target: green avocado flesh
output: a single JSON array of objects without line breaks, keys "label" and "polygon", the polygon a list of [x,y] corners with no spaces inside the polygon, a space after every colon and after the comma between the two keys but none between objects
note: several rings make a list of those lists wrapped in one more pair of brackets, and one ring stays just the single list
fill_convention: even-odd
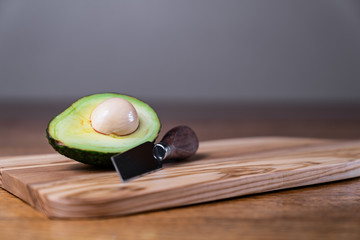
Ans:
[{"label": "green avocado flesh", "polygon": [[[156,113],[149,105],[133,97],[128,96],[115,93],[102,93],[88,96],[81,98],[60,114],[51,120],[47,128],[47,138],[54,149],[60,153],[70,158],[83,163],[93,165],[104,167],[111,167],[112,165],[110,157],[118,153],[122,153],[134,147],[147,141],[154,142],[158,135],[161,125]],[[113,134],[107,135],[97,132],[92,128],[90,118],[92,111],[101,103],[107,99],[117,97],[122,98],[128,101],[133,105],[137,112],[139,120],[139,126],[136,131],[128,135],[120,136]]]}]

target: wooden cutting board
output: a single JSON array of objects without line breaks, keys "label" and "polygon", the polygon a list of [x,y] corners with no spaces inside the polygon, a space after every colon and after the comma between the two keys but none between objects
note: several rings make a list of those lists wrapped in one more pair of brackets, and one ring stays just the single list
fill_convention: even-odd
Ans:
[{"label": "wooden cutting board", "polygon": [[8,157],[0,157],[0,186],[50,217],[68,218],[114,216],[188,205],[233,197],[346,179],[360,176],[360,141],[339,141],[297,138],[269,137],[255,138],[233,139],[201,142],[197,155],[192,158],[182,162],[169,162],[164,165],[164,169],[127,183],[122,183],[115,171],[107,170],[98,170],[92,167],[79,163],[57,154]]}]

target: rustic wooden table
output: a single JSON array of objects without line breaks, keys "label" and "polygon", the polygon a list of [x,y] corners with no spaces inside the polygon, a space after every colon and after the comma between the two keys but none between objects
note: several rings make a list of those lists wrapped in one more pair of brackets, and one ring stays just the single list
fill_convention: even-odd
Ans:
[{"label": "rustic wooden table", "polygon": [[[51,220],[4,190],[0,190],[0,219],[1,239],[224,239],[360,239],[360,178],[338,182],[237,198],[192,206],[114,218],[106,218],[82,220]],[[189,125],[195,129],[201,141],[213,139],[255,136],[287,136],[329,138],[360,139],[360,106],[345,104],[270,104],[201,103],[197,104],[173,103],[162,104],[152,103],[163,123],[163,129],[159,137],[173,126],[180,124]],[[45,138],[45,128],[49,119],[61,111],[71,102],[10,102],[0,102],[0,156],[47,153],[53,153]]]}]

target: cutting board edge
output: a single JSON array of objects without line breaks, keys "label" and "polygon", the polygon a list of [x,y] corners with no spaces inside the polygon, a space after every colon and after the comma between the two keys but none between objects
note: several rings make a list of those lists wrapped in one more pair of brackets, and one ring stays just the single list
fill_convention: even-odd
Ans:
[{"label": "cutting board edge", "polygon": [[[33,196],[32,195],[28,188],[27,184],[24,183],[20,181],[7,172],[5,170],[2,174],[2,179],[3,181],[1,186],[0,187],[5,190],[16,196],[33,207],[35,207],[34,202],[31,196]],[[13,184],[8,184],[6,183],[10,182]],[[9,180],[5,180],[7,179],[11,179],[11,181]]]},{"label": "cutting board edge", "polygon": [[[257,188],[254,190],[245,190],[245,193],[241,188],[234,192],[234,183],[236,186],[237,179],[232,179],[227,182],[218,182],[217,185],[228,184],[229,193],[215,194],[217,195],[211,197],[207,196],[205,201],[203,197],[199,197],[199,190],[197,189],[192,190],[186,189],[187,194],[192,191],[196,192],[197,199],[189,200],[185,202],[176,202],[176,200],[183,196],[177,196],[173,203],[165,201],[166,205],[162,204],[165,196],[161,196],[162,201],[157,207],[148,201],[144,201],[144,196],[141,197],[144,202],[146,202],[145,207],[133,209],[127,207],[125,211],[117,211],[111,213],[105,214],[104,213],[87,215],[85,214],[81,214],[77,216],[62,213],[54,213],[53,208],[45,209],[39,208],[39,205],[34,207],[44,213],[47,217],[55,219],[68,219],[110,217],[122,216],[136,214],[144,212],[149,212],[163,210],[176,207],[180,207],[203,203],[207,203],[220,200],[225,200],[229,198],[243,197],[255,194],[268,193],[274,191],[290,189],[295,188],[334,182],[344,180],[360,177],[360,159],[356,159],[352,161],[344,163],[330,165],[325,169],[321,167],[321,172],[328,172],[319,179],[311,178],[305,182],[303,177],[293,180],[298,183],[289,185],[289,182],[284,185],[274,182],[267,189],[261,188]],[[309,169],[296,169],[291,173],[304,174],[308,174]],[[168,196],[175,196],[171,193],[177,191],[176,188],[169,191],[161,191],[160,195],[164,194]],[[268,180],[266,178],[267,174],[260,174],[251,177],[254,178],[260,178],[266,176],[259,182]],[[155,196],[149,196],[160,194],[158,193],[150,193],[147,197],[152,198]],[[317,168],[315,165],[312,170],[316,172]],[[283,172],[278,172],[277,175],[282,176]],[[209,193],[213,193],[218,191],[211,190]],[[338,169],[342,169],[340,174]],[[46,201],[52,202],[47,199]],[[205,188],[209,186],[204,186]]]}]

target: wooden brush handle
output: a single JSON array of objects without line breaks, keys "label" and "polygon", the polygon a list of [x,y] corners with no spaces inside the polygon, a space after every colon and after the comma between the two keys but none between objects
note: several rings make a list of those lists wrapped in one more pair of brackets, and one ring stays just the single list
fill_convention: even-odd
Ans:
[{"label": "wooden brush handle", "polygon": [[154,157],[159,160],[168,159],[184,159],[190,157],[195,154],[199,146],[199,142],[197,137],[194,131],[190,128],[186,126],[179,126],[172,129],[167,132],[159,143],[155,145],[154,150]]}]

